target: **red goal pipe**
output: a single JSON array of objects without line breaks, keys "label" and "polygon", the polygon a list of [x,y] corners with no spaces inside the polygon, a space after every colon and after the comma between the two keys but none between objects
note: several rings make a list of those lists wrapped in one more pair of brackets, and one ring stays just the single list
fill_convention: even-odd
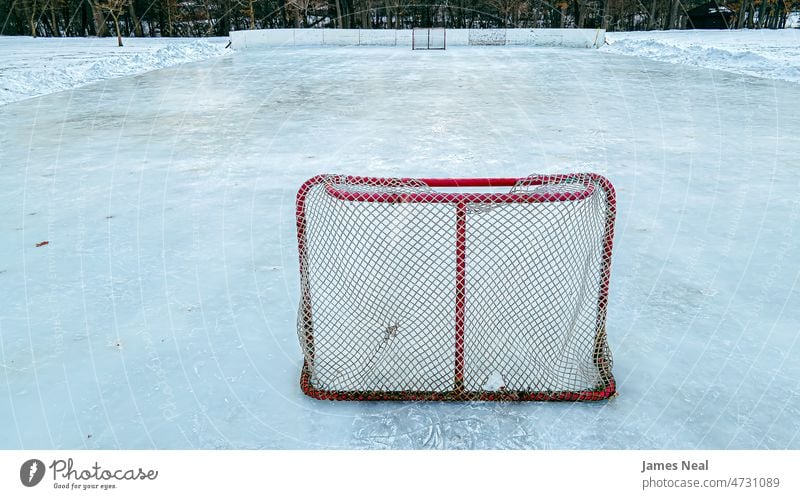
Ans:
[{"label": "red goal pipe", "polygon": [[[355,176],[342,177],[338,183],[335,177],[325,184],[326,192],[334,198],[344,201],[383,203],[436,203],[449,204],[462,202],[467,203],[539,203],[577,201],[588,198],[594,193],[595,185],[589,178],[565,174],[521,178],[468,178],[464,179],[446,178],[434,179],[430,178],[418,179],[429,187],[455,188],[466,187],[508,187],[517,185],[521,181],[528,185],[540,185],[551,182],[572,181],[577,182],[584,188],[574,191],[550,192],[483,193],[479,192],[418,192],[412,193],[353,191],[340,188],[341,182],[352,184],[375,184],[383,180],[379,178]],[[399,182],[411,182],[415,180],[403,178]]]},{"label": "red goal pipe", "polygon": [[459,393],[464,391],[464,349],[466,282],[466,202],[459,202],[456,207],[456,287],[455,320],[455,380],[454,391]]}]

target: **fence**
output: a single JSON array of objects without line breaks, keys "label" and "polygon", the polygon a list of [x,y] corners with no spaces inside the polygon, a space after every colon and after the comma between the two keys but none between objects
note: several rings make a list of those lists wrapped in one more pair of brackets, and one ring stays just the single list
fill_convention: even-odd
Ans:
[{"label": "fence", "polygon": [[[230,36],[233,49],[242,50],[264,47],[318,46],[393,46],[411,48],[412,30],[352,29],[269,29],[261,30],[231,31]],[[447,46],[493,45],[516,46],[554,46],[580,48],[598,48],[605,43],[605,30],[601,29],[447,29]]]}]

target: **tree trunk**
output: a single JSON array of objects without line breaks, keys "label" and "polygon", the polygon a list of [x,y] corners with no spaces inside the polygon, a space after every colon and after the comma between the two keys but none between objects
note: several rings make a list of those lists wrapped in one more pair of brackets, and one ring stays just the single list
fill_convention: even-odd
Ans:
[{"label": "tree trunk", "polygon": [[256,30],[255,21],[254,4],[254,0],[249,0],[248,5],[248,11],[250,24],[249,29],[251,30]]},{"label": "tree trunk", "polygon": [[55,16],[48,17],[44,11],[43,14],[40,18],[44,24],[46,36],[55,37],[59,37],[60,35],[57,22]]},{"label": "tree trunk", "polygon": [[87,8],[86,2],[82,2],[81,7],[81,32],[83,36],[90,36],[90,26],[88,18]]},{"label": "tree trunk", "polygon": [[128,5],[129,7],[129,14],[131,19],[133,23],[133,32],[136,37],[144,37],[142,28],[141,23],[135,11],[134,0],[131,0]]},{"label": "tree trunk", "polygon": [[763,28],[764,24],[766,1],[767,0],[761,0],[761,2],[759,8],[757,27],[759,29]]},{"label": "tree trunk", "polygon": [[[173,14],[172,9],[172,5],[171,1],[167,1],[167,24],[168,36],[173,37],[173,20],[172,16]],[[227,20],[227,14],[228,10],[226,8],[226,13],[223,19]]]},{"label": "tree trunk", "polygon": [[680,3],[680,0],[672,0],[670,11],[669,21],[667,25],[667,29],[678,29],[678,11]]},{"label": "tree trunk", "polygon": [[585,27],[585,23],[588,7],[588,6],[585,0],[581,1],[576,0],[574,6],[576,12],[576,16],[577,28],[581,29]]},{"label": "tree trunk", "polygon": [[745,28],[752,29],[754,20],[754,0],[748,0],[748,11],[745,17]]},{"label": "tree trunk", "polygon": [[37,4],[36,0],[35,0],[30,4],[29,19],[30,33],[33,38],[37,38],[37,21],[36,10]]},{"label": "tree trunk", "polygon": [[351,27],[352,13],[352,9],[350,4],[348,0],[338,0],[338,1],[342,7],[343,11],[340,17],[342,21],[343,28],[348,29]]},{"label": "tree trunk", "polygon": [[100,37],[104,37],[108,36],[108,29],[106,23],[106,18],[100,8],[95,6],[93,2],[89,2],[92,11],[93,19],[95,27],[95,32],[96,36]]},{"label": "tree trunk", "polygon": [[61,32],[59,28],[57,14],[56,16],[55,1],[51,0],[50,6],[51,22],[51,27],[54,31],[53,32],[53,36],[57,37],[61,37]]},{"label": "tree trunk", "polygon": [[737,29],[742,29],[744,25],[747,9],[748,2],[752,2],[752,0],[742,0],[737,17],[737,23],[736,25]]},{"label": "tree trunk", "polygon": [[118,44],[119,47],[123,47],[122,36],[120,28],[119,19],[118,14],[113,11],[112,10],[111,14],[114,24],[116,32]]},{"label": "tree trunk", "polygon": [[361,7],[362,7],[361,18],[361,25],[362,29],[368,29],[372,28],[371,17],[371,9],[370,0],[362,0]]},{"label": "tree trunk", "polygon": [[214,24],[209,0],[204,0],[203,4],[206,15],[207,26],[205,32],[208,35],[210,35],[212,31]]},{"label": "tree trunk", "polygon": [[777,29],[780,18],[780,13],[778,9],[778,5],[777,4],[773,6],[773,12],[771,20],[770,27],[772,29]]},{"label": "tree trunk", "polygon": [[339,0],[335,0],[336,17],[336,21],[335,25],[337,29],[342,27],[341,6],[341,1]]},{"label": "tree trunk", "polygon": [[657,0],[652,0],[650,8],[648,20],[647,25],[647,30],[652,30],[655,28],[656,12],[656,8]]}]

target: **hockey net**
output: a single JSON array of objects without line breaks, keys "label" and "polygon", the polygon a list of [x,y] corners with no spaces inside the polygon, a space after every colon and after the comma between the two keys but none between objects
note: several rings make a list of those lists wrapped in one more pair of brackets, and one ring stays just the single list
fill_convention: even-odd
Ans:
[{"label": "hockey net", "polygon": [[446,50],[446,28],[412,28],[412,50]]},{"label": "hockey net", "polygon": [[600,400],[615,394],[611,355],[605,329],[616,194],[608,180],[594,173],[491,179],[396,179],[326,175],[312,178],[301,187],[296,201],[301,282],[298,333],[304,356],[301,384],[304,393],[319,399],[380,400]]}]

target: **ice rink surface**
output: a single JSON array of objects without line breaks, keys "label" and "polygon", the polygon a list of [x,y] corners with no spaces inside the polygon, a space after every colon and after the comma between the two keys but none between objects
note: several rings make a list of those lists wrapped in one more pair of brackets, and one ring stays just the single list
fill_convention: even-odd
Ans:
[{"label": "ice rink surface", "polygon": [[[793,83],[658,62],[601,51],[548,48],[469,47],[431,53],[391,48],[307,48],[244,52],[4,105],[0,110],[0,422],[0,448],[794,448],[800,448],[800,209],[798,163],[800,156],[800,86]],[[302,181],[321,172],[384,176],[507,176],[591,170],[609,177],[618,190],[618,212],[607,325],[620,397],[602,403],[365,403],[316,401],[303,395],[298,387],[302,356],[294,329],[299,285],[293,198]]]}]

